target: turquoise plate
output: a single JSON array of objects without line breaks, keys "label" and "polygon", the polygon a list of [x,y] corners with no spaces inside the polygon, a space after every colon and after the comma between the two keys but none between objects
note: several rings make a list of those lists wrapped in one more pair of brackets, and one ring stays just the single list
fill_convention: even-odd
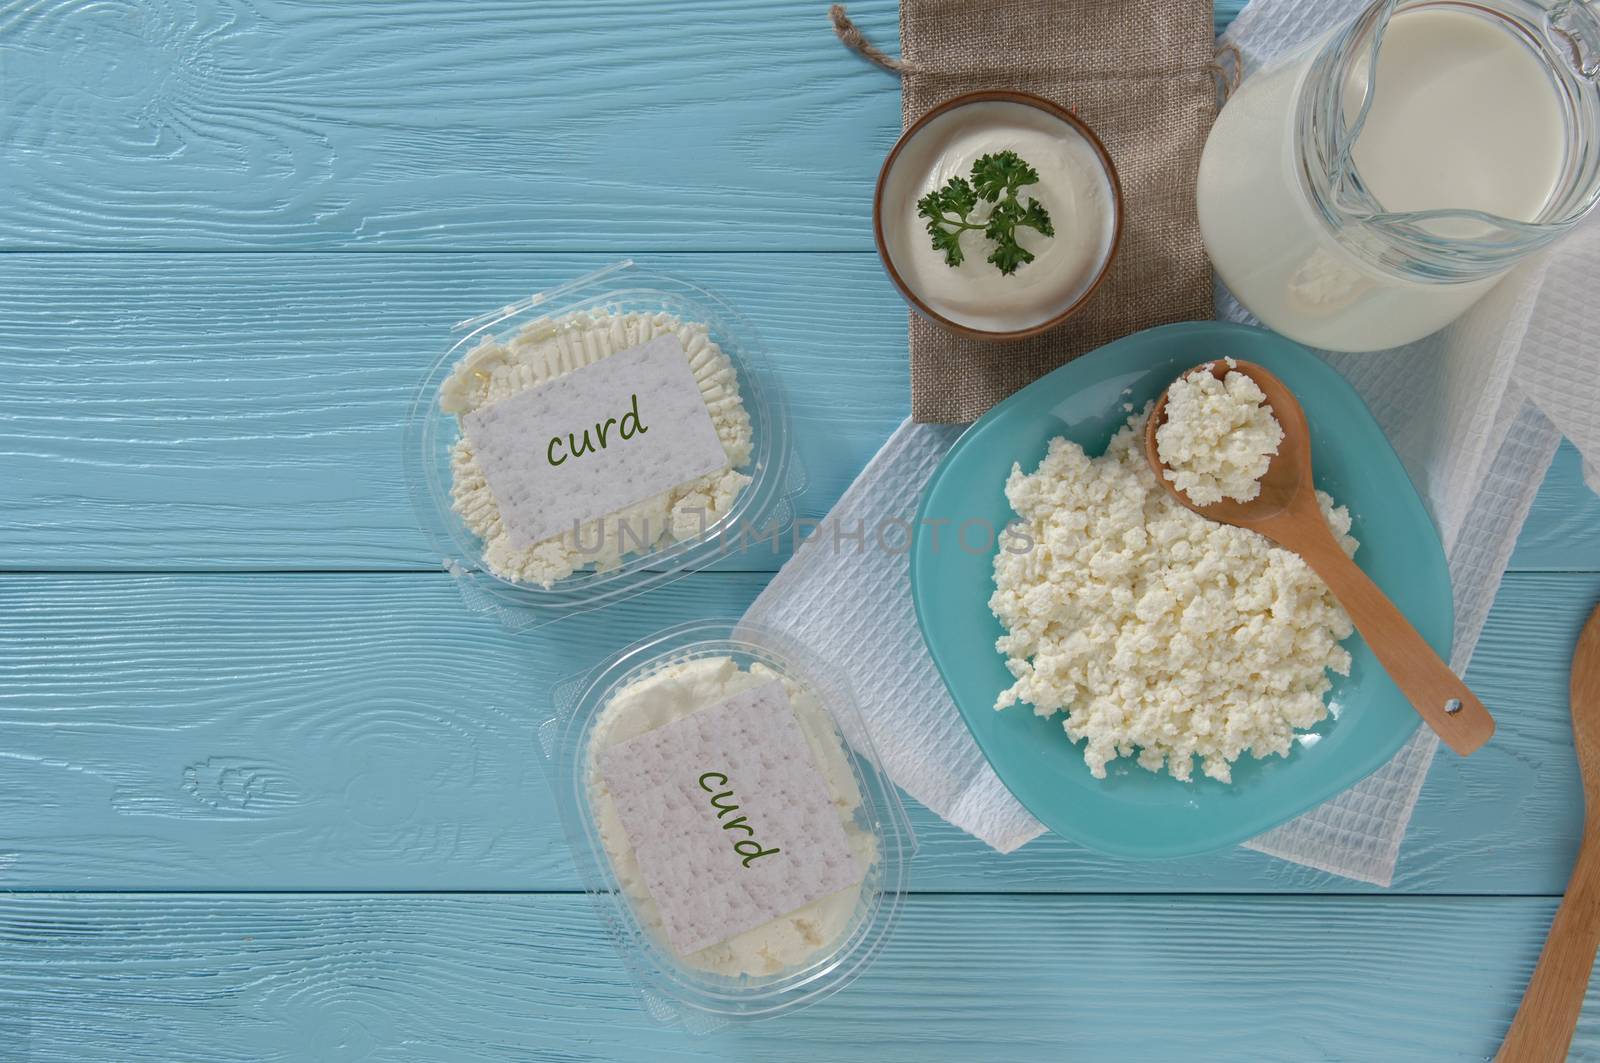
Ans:
[{"label": "turquoise plate", "polygon": [[[1190,365],[1229,355],[1259,363],[1280,377],[1302,402],[1310,424],[1316,484],[1349,508],[1360,547],[1355,558],[1439,652],[1447,656],[1453,629],[1452,593],[1440,540],[1401,463],[1361,399],[1343,378],[1312,353],[1270,332],[1227,323],[1199,322],[1159,327],[1119,340],[1054,371],[996,406],[963,434],[932,477],[923,499],[912,547],[911,580],[917,615],[928,647],[970,731],[1004,784],[1048,829],[1094,849],[1130,857],[1173,857],[1217,849],[1258,835],[1349,787],[1388,762],[1420,722],[1358,635],[1347,642],[1354,659],[1349,677],[1334,677],[1328,718],[1287,757],[1237,760],[1231,785],[1200,777],[1187,783],[1146,771],[1127,758],[1111,763],[1106,780],[1095,780],[1062,727],[1062,714],[1040,719],[1024,704],[997,713],[992,703],[1012,681],[994,644],[1003,631],[989,609],[994,549],[981,550],[975,529],[1002,528],[1015,517],[1002,490],[1014,461],[1030,472],[1043,459],[1049,439],[1060,434],[1097,456],[1128,417],[1124,403],[1141,408]],[[951,534],[973,519],[966,545],[960,548]]]}]

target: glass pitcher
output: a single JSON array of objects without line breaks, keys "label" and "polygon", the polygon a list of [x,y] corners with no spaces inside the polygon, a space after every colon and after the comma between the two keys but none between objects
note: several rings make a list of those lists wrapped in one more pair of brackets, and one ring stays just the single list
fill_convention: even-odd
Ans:
[{"label": "glass pitcher", "polygon": [[1377,350],[1409,342],[1443,327],[1483,296],[1514,264],[1571,230],[1600,200],[1600,0],[1379,0],[1346,25],[1246,80],[1221,112],[1204,149],[1197,183],[1200,232],[1220,277],[1245,307],[1276,331],[1310,345],[1345,351]]}]

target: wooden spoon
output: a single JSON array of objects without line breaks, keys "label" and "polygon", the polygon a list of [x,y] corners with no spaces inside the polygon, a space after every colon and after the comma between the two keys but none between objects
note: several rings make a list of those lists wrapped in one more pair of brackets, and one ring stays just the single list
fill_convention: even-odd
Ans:
[{"label": "wooden spoon", "polygon": [[1574,653],[1570,685],[1571,720],[1585,803],[1585,824],[1579,853],[1562,902],[1553,919],[1543,951],[1497,1058],[1497,1063],[1556,1063],[1566,1058],[1589,983],[1589,976],[1600,941],[1600,762],[1600,611],[1598,607],[1584,626]]},{"label": "wooden spoon", "polygon": [[1285,435],[1262,480],[1260,495],[1246,504],[1227,499],[1205,506],[1196,506],[1168,480],[1158,453],[1156,431],[1166,420],[1167,393],[1162,393],[1147,422],[1145,441],[1147,458],[1164,488],[1184,506],[1209,519],[1256,531],[1276,544],[1301,556],[1328,586],[1394,682],[1424,720],[1457,754],[1466,755],[1481,747],[1493,734],[1495,723],[1487,710],[1368,576],[1346,555],[1320,512],[1313,483],[1309,429],[1301,406],[1284,384],[1265,369],[1251,363],[1216,361],[1195,368],[1223,378],[1230,371],[1242,372],[1258,384]]}]

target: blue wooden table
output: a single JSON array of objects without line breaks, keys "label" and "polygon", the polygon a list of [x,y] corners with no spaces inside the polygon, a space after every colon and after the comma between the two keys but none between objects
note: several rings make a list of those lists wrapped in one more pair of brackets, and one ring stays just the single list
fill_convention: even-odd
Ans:
[{"label": "blue wooden table", "polygon": [[[1152,865],[1110,860],[1049,837],[1005,858],[914,808],[921,844],[904,922],[879,963],[846,992],[792,1018],[695,1039],[652,1026],[575,880],[534,755],[533,725],[551,683],[630,639],[691,616],[741,611],[780,559],[740,556],[630,608],[521,636],[466,613],[413,523],[403,484],[399,435],[411,389],[458,319],[628,254],[723,292],[759,325],[787,388],[810,481],[801,508],[820,517],[906,411],[905,311],[874,260],[868,224],[870,183],[900,124],[897,85],[834,42],[820,0],[100,0],[0,2],[0,852],[0,1061],[356,1060],[1460,1060],[1491,1056],[1520,996],[1574,853],[1582,822],[1564,698],[1568,652],[1600,585],[1600,507],[1564,448],[1532,512],[1468,678],[1502,721],[1495,743],[1468,761],[1441,755],[1424,789],[1393,890],[1379,890],[1244,851]],[[881,43],[896,37],[893,0],[858,0],[851,13]],[[1589,1008],[1575,1057],[1600,1060],[1600,1007]]]}]

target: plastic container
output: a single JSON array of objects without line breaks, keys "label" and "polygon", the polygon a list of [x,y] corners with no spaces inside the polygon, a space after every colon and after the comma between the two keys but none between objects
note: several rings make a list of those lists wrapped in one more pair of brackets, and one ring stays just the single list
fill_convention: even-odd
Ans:
[{"label": "plastic container", "polygon": [[[409,413],[405,441],[408,484],[416,516],[472,610],[492,612],[510,628],[534,626],[636,595],[704,567],[740,544],[784,534],[793,524],[792,500],[805,481],[791,444],[788,411],[780,388],[770,373],[758,335],[733,307],[711,292],[674,278],[637,269],[631,260],[625,260],[455,325],[456,339],[419,385]],[[691,537],[656,544],[652,550],[625,555],[618,566],[598,572],[592,565],[547,586],[504,578],[484,561],[484,544],[452,508],[451,449],[460,437],[458,417],[441,409],[440,390],[458,363],[487,338],[509,343],[525,326],[594,311],[667,313],[684,321],[705,324],[733,366],[753,435],[750,461],[737,469],[750,479],[726,514]]]},{"label": "plastic container", "polygon": [[[699,1032],[730,1022],[766,1018],[801,1008],[843,987],[874,961],[897,919],[916,841],[894,786],[883,773],[849,687],[834,670],[787,637],[758,627],[723,620],[693,622],[665,631],[616,653],[586,674],[565,680],[555,690],[555,713],[539,730],[557,806],[583,884],[639,987],[648,1011],[658,1020]],[[829,766],[820,763],[813,740],[813,761],[837,798],[842,792],[860,800],[840,821],[867,848],[860,832],[871,834],[870,858],[854,909],[836,920],[833,938],[778,972],[735,975],[716,974],[674,953],[661,932],[644,924],[639,904],[649,891],[640,881],[625,885],[601,836],[596,800],[609,800],[595,791],[596,726],[622,690],[675,664],[730,657],[741,670],[768,669],[793,687],[790,701],[801,721],[820,721]],[[845,770],[828,743],[837,741]]]}]

